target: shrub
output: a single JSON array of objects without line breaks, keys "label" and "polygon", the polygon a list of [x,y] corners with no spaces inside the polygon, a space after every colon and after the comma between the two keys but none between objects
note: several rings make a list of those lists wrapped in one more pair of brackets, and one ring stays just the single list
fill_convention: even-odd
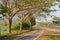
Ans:
[{"label": "shrub", "polygon": [[[23,22],[22,27],[24,29],[28,29],[30,27],[29,22],[28,20],[27,20]],[[20,23],[18,22],[14,27],[13,25],[12,30],[19,30],[20,28]]]},{"label": "shrub", "polygon": [[[23,22],[22,27],[24,29],[29,29],[30,25],[29,20],[27,19]],[[20,29],[20,25],[19,22],[14,26],[13,26],[12,30],[19,30]],[[32,26],[36,24],[35,19],[34,17],[31,17],[31,20]]]},{"label": "shrub", "polygon": [[30,20],[33,27],[36,23],[34,15],[33,17],[32,15]]},{"label": "shrub", "polygon": [[23,29],[28,29],[30,26],[29,20],[27,18],[26,21],[24,21],[22,25],[23,27]]},{"label": "shrub", "polygon": [[12,30],[19,30],[20,29],[20,25],[19,22],[14,26],[13,25]]}]

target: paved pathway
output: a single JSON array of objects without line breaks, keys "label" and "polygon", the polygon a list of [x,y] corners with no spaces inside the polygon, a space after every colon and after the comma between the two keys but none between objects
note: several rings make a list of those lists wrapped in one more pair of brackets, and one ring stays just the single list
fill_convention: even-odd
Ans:
[{"label": "paved pathway", "polygon": [[33,40],[38,36],[39,36],[42,31],[43,30],[39,30],[34,33],[30,34],[30,35],[18,38],[15,40]]}]

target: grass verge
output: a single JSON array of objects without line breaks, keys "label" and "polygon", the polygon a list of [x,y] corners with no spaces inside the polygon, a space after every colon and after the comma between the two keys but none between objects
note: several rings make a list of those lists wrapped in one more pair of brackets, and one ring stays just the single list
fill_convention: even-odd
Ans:
[{"label": "grass verge", "polygon": [[37,40],[60,40],[60,33],[48,31],[44,31],[43,35],[38,38]]},{"label": "grass verge", "polygon": [[36,30],[28,31],[29,30],[24,30],[21,32],[20,33],[17,29],[17,31],[12,31],[12,33],[8,34],[10,33],[2,33],[0,37],[0,40],[13,40],[19,37],[25,36],[30,34],[36,32]]}]

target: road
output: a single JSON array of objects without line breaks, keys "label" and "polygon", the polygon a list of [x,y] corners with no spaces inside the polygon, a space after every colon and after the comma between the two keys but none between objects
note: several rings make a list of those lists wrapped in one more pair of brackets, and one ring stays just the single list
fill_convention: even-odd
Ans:
[{"label": "road", "polygon": [[36,32],[26,36],[15,39],[16,40],[33,40],[38,36],[39,36],[42,31],[43,30],[40,30],[36,31]]},{"label": "road", "polygon": [[32,40],[36,39],[39,35],[43,35],[42,34],[43,30],[47,30],[50,31],[60,32],[60,30],[56,29],[58,30],[49,28],[43,27],[37,27],[37,29],[44,29],[42,30],[40,30],[36,31],[36,32],[29,35],[25,36],[15,39],[16,40]]},{"label": "road", "polygon": [[41,29],[50,31],[59,32],[60,32],[60,30],[56,28],[52,28],[42,27],[38,26],[36,27],[32,27],[35,29]]}]

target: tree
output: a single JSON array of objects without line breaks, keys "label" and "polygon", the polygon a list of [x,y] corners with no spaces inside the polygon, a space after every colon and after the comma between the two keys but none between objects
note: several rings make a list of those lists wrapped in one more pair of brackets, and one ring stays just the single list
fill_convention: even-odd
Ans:
[{"label": "tree", "polygon": [[[1,8],[0,9],[1,9],[1,11],[0,14],[1,14],[7,18],[9,22],[8,30],[11,33],[11,25],[12,25],[12,19],[14,16],[19,10],[17,6],[17,3],[15,4],[15,0],[12,2],[12,0],[0,0],[2,3],[0,3],[1,4]],[[15,5],[14,4],[15,4]],[[16,6],[15,6],[16,5]]]},{"label": "tree", "polygon": [[[27,19],[30,14],[26,14],[30,12],[27,12],[27,11],[22,11],[17,14],[17,16],[20,22],[20,32],[22,31],[22,25],[23,23]],[[26,13],[27,12],[27,13]]]},{"label": "tree", "polygon": [[[4,8],[0,8],[4,10],[0,12],[2,13],[0,14],[2,14],[8,19],[9,23],[8,31],[11,32],[11,29],[12,19],[15,15],[16,14],[24,10],[28,10],[26,11],[30,10],[29,11],[31,10],[35,12],[37,11],[38,13],[38,10],[44,9],[46,9],[46,7],[50,6],[53,0],[0,0],[1,2],[1,6]],[[24,18],[20,18],[21,27],[22,26],[22,22],[21,22],[23,19]],[[24,15],[26,16],[31,15],[29,14],[31,13],[27,13],[27,14]],[[32,15],[35,14],[34,12]],[[46,10],[42,10],[44,11]],[[22,14],[21,12],[20,14]],[[47,11],[48,11],[48,10],[47,9]]]},{"label": "tree", "polygon": [[[22,29],[22,23],[24,19],[28,18],[30,21],[30,16],[34,15],[33,14],[41,13],[42,11],[49,12],[51,10],[48,10],[48,6],[52,6],[51,5],[53,1],[54,0],[28,0],[30,1],[26,0],[22,1],[24,0],[20,1],[24,3],[23,5],[22,3],[24,9],[26,6],[27,10],[23,13],[20,13],[20,16],[19,14],[17,15],[20,21],[20,32]],[[42,14],[37,14],[40,16]],[[36,13],[36,12],[37,12],[38,13]],[[31,24],[31,23],[30,22],[30,24]]]},{"label": "tree", "polygon": [[28,17],[30,25],[30,32],[32,30],[32,26],[36,24],[35,21],[36,23],[35,18],[33,15],[31,15],[29,16]]},{"label": "tree", "polygon": [[[9,22],[8,31],[11,32],[12,19],[15,15],[16,14],[20,11],[22,11],[21,6],[18,5],[20,1],[21,0],[0,0],[1,1],[0,5],[1,3],[0,7],[1,5],[0,10],[0,14],[1,14],[7,18]],[[25,10],[25,9],[24,8],[24,10]]]},{"label": "tree", "polygon": [[60,2],[60,0],[55,0],[59,2]]},{"label": "tree", "polygon": [[[1,4],[0,13],[1,14],[7,18],[9,22],[9,27],[8,27],[8,31],[11,32],[12,19],[15,16],[15,14],[17,14],[19,12],[23,10],[27,10],[28,8],[26,8],[25,3],[26,3],[24,0],[23,2],[19,0],[0,0],[1,2],[0,4]],[[21,2],[23,3],[21,4]],[[29,6],[27,5],[27,7]],[[24,2],[25,2],[25,3]]]},{"label": "tree", "polygon": [[55,16],[53,17],[53,21],[60,21],[60,18]]}]

